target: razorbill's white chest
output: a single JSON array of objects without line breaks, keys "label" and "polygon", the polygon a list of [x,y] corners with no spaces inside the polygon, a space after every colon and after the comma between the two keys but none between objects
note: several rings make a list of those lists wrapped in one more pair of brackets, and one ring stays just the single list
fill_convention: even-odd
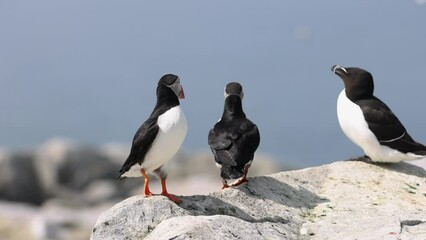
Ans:
[{"label": "razorbill's white chest", "polygon": [[171,74],[167,74],[159,80],[157,88],[157,102],[150,116],[142,125],[136,133],[134,137],[130,153],[127,159],[120,170],[119,180],[126,177],[139,177],[143,176],[145,180],[144,189],[144,193],[147,197],[152,195],[149,189],[149,179],[147,174],[152,172],[158,176],[161,180],[163,189],[162,194],[175,202],[180,202],[180,200],[167,192],[165,181],[167,176],[164,165],[169,160],[175,155],[180,148],[186,136],[187,130],[187,122],[184,114],[180,107],[179,98],[184,99],[184,92],[178,76]]},{"label": "razorbill's white chest", "polygon": [[[244,95],[241,84],[234,82],[230,82],[225,88],[225,101],[223,114],[221,118],[209,132],[208,138],[208,142],[214,156],[216,165],[220,168],[223,181],[223,188],[240,185],[242,183],[247,181],[247,174],[253,160],[255,152],[260,142],[260,135],[257,126],[247,118],[242,108],[242,99]],[[231,179],[238,179],[233,183],[228,186],[227,181]]]},{"label": "razorbill's white chest", "polygon": [[374,85],[372,75],[368,72],[359,68],[344,68],[338,65],[334,65],[331,70],[344,80],[345,87],[338,97],[337,106],[337,112],[339,123],[345,135],[354,143],[363,149],[365,153],[372,161],[381,162],[396,162],[424,158],[426,154],[426,147],[412,139],[398,119],[384,103],[373,95]]}]

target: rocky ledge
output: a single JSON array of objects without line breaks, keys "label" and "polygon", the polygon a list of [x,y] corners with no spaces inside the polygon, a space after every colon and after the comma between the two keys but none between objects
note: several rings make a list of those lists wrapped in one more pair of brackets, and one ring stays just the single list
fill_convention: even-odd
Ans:
[{"label": "rocky ledge", "polygon": [[378,165],[359,161],[344,161],[322,166],[252,178],[249,182],[238,187],[215,192],[208,195],[181,196],[182,202],[178,205],[160,196],[149,197],[135,196],[120,202],[100,216],[92,232],[91,240],[125,239],[296,239],[426,239],[426,171],[419,167],[406,163]]}]

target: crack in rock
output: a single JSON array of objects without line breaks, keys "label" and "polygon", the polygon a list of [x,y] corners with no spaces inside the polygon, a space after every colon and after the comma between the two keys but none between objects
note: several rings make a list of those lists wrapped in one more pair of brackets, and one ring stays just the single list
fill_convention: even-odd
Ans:
[{"label": "crack in rock", "polygon": [[425,223],[424,221],[418,220],[403,220],[401,221],[400,222],[400,230],[399,234],[403,234],[402,233],[404,229],[404,227],[408,226],[412,227],[413,226],[419,225]]}]

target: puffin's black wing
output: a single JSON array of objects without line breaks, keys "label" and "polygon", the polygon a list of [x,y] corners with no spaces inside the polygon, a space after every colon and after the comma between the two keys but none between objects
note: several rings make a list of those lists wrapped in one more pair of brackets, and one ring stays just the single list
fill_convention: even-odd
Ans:
[{"label": "puffin's black wing", "polygon": [[215,161],[220,164],[225,164],[233,166],[239,166],[244,165],[253,159],[256,150],[260,142],[260,135],[257,126],[247,119],[243,121],[236,121],[230,125],[219,121],[209,133],[209,144],[215,157]]},{"label": "puffin's black wing", "polygon": [[253,160],[254,154],[259,145],[260,141],[260,135],[257,126],[247,119],[245,122],[241,124],[243,126],[242,130],[243,130],[241,135],[239,139],[237,139],[235,143],[238,149],[239,153],[238,155],[243,158],[248,158],[249,160]]},{"label": "puffin's black wing", "polygon": [[232,146],[233,144],[233,138],[230,132],[225,131],[221,126],[220,128],[221,123],[220,122],[216,124],[214,128],[209,131],[208,142],[209,145],[214,156],[216,162],[220,164],[221,164],[225,163],[229,165],[236,166],[237,164],[235,161],[227,152]]},{"label": "puffin's black wing", "polygon": [[120,171],[120,175],[124,173],[130,169],[134,164],[142,164],[143,161],[146,154],[147,153],[156,137],[159,130],[159,126],[157,124],[157,118],[150,118],[145,122],[143,123],[134,136],[132,145],[130,153],[127,159],[124,163]]},{"label": "puffin's black wing", "polygon": [[228,148],[232,143],[232,137],[230,133],[216,128],[212,128],[209,132],[208,141],[209,146],[213,149],[218,150],[223,150]]},{"label": "puffin's black wing", "polygon": [[[360,100],[356,102],[361,108],[365,119],[368,124],[369,128],[374,134],[377,138],[381,144],[398,150],[405,153],[410,152],[416,153],[417,152],[422,155],[426,153],[426,147],[419,143],[415,142],[407,132],[405,128],[399,120],[390,109],[387,105],[375,97],[368,99]],[[423,151],[423,154],[418,151]]]}]

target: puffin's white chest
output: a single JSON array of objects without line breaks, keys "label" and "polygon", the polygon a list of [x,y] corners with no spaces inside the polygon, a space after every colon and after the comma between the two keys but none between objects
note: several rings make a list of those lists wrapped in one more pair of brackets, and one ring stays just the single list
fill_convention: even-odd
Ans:
[{"label": "puffin's white chest", "polygon": [[155,139],[152,144],[150,149],[146,155],[144,160],[141,166],[137,164],[131,167],[131,169],[123,176],[136,177],[141,177],[140,169],[143,168],[147,172],[152,172],[162,166],[176,154],[180,148],[187,134],[187,122],[184,114],[180,107],[176,106],[167,111],[162,115],[158,117],[157,123],[159,127],[159,130]]},{"label": "puffin's white chest", "polygon": [[187,132],[187,122],[184,114],[180,107],[177,106],[169,110],[159,117],[157,123],[159,126],[159,130],[158,134],[145,158],[143,166],[147,171],[152,171],[156,169],[162,165],[174,156],[180,148],[186,136]]},{"label": "puffin's white chest", "polygon": [[340,126],[346,136],[354,143],[364,150],[365,154],[371,158],[371,160],[378,162],[398,162],[404,160],[408,160],[419,159],[419,156],[411,153],[406,154],[380,144],[380,143],[374,134],[369,128],[362,111],[360,107],[347,98],[345,90],[344,88],[338,97],[337,106],[337,113]]}]

